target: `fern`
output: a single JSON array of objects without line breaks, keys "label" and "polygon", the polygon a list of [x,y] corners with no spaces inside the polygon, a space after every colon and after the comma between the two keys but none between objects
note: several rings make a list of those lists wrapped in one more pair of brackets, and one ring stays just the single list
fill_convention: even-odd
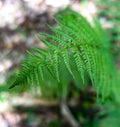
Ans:
[{"label": "fern", "polygon": [[95,27],[93,28],[86,20],[86,19],[74,11],[68,8],[61,12],[58,16],[56,21],[59,27],[55,28],[50,26],[49,27],[53,32],[53,34],[49,34],[43,33],[38,38],[46,45],[47,49],[43,50],[38,48],[33,48],[33,52],[28,52],[29,58],[24,61],[22,65],[23,69],[19,73],[16,78],[14,82],[10,87],[11,88],[22,85],[23,89],[27,85],[32,85],[36,84],[45,85],[52,84],[52,86],[57,86],[62,88],[60,90],[65,92],[65,97],[67,93],[66,90],[70,81],[73,76],[74,81],[78,80],[79,84],[76,85],[79,87],[81,82],[85,83],[88,75],[90,78],[97,92],[97,96],[102,95],[103,99],[113,93],[115,94],[115,91],[112,91],[113,87],[115,87],[116,83],[117,75],[115,67],[110,49],[110,43],[106,40],[104,35],[101,34],[102,32],[97,31]]}]

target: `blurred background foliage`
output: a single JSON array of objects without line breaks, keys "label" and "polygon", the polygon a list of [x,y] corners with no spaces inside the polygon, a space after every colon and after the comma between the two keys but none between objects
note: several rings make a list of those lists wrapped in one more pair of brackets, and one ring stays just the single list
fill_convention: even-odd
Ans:
[{"label": "blurred background foliage", "polygon": [[[26,56],[26,50],[30,50],[31,46],[45,48],[44,44],[36,36],[41,32],[45,32],[49,33],[52,32],[48,29],[47,24],[54,26],[57,26],[53,19],[56,13],[68,6],[75,10],[86,17],[91,24],[93,23],[92,20],[96,16],[101,23],[107,34],[109,41],[111,41],[112,45],[111,49],[116,59],[115,58],[116,65],[119,71],[120,65],[120,12],[119,14],[120,6],[120,0],[55,0],[1,0],[0,3],[0,127],[38,127],[70,127],[69,123],[66,122],[62,117],[60,113],[58,96],[60,96],[60,88],[56,87],[48,86],[43,85],[42,88],[32,88],[22,93],[20,88],[20,92],[16,91],[8,90],[8,85],[10,85],[14,79],[13,73],[17,73],[17,71],[20,67],[20,63]],[[68,104],[72,113],[79,123],[84,127],[104,127],[108,126],[113,127],[120,127],[120,105],[114,103],[114,101],[103,105],[102,104],[98,104],[95,98],[96,96],[94,89],[91,87],[85,87],[82,91],[75,87],[74,83],[70,81],[70,87],[68,93],[69,93],[68,100]],[[39,91],[43,91],[44,95]]]}]

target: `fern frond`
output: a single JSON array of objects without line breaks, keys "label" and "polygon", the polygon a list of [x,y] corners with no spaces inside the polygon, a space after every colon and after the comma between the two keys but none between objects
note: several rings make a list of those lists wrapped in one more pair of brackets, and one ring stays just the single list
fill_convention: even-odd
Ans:
[{"label": "fern frond", "polygon": [[[97,91],[98,95],[101,94],[103,98],[104,98],[109,95],[112,90],[110,86],[114,86],[115,82],[113,82],[114,78],[113,74],[112,72],[116,73],[115,66],[113,62],[112,61],[112,56],[110,52],[110,46],[109,42],[102,38],[100,33],[93,28],[91,26],[87,21],[87,20],[77,13],[69,9],[62,14],[57,17],[60,17],[56,21],[59,27],[58,28],[50,27],[49,25],[50,29],[55,33],[51,34],[47,34],[43,33],[38,38],[47,46],[47,50],[43,50],[38,48],[33,48],[33,53],[29,52],[28,51],[29,57],[27,61],[26,59],[23,63],[23,68],[19,73],[15,81],[10,88],[14,87],[14,86],[23,84],[24,85],[29,84],[41,84],[43,79],[46,84],[48,80],[53,81],[53,85],[57,83],[58,84],[68,83],[70,80],[72,75],[75,81],[76,76],[75,72],[80,76],[84,83],[86,72],[90,78]],[[71,65],[75,65],[76,71],[73,70],[73,66]],[[64,70],[62,71],[61,72],[63,66]],[[65,87],[64,85],[68,85],[66,84],[62,85]],[[51,79],[48,78],[51,77]]]}]

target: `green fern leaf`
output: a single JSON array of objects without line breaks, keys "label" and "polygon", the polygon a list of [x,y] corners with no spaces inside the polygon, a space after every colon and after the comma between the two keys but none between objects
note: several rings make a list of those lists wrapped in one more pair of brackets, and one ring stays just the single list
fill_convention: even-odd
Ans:
[{"label": "green fern leaf", "polygon": [[[48,82],[54,86],[57,84],[63,84],[59,86],[63,91],[65,90],[66,91],[68,87],[63,85],[64,82],[67,86],[71,79],[72,76],[75,81],[75,76],[76,76],[77,80],[79,76],[80,76],[83,81],[83,83],[86,78],[86,73],[90,78],[96,90],[98,95],[102,95],[103,99],[109,95],[113,92],[112,89],[115,85],[116,84],[114,76],[115,74],[117,77],[115,65],[112,61],[113,61],[110,49],[110,44],[105,37],[102,36],[102,31],[99,31],[95,29],[97,28],[92,28],[90,24],[88,23],[86,19],[77,13],[69,9],[67,10],[66,8],[66,13],[62,13],[57,17],[59,17],[56,21],[58,25],[58,28],[50,27],[51,26],[48,27],[52,30],[53,34],[48,34],[42,33],[39,37],[39,38],[47,47],[46,51],[38,48],[33,48],[33,52],[31,52],[27,51],[29,56],[27,60],[23,61],[23,65],[22,63],[23,68],[19,73],[15,81],[10,88],[12,88],[18,85],[25,84],[29,85],[45,83],[47,84]],[[114,89],[114,95],[115,93],[115,87]],[[64,87],[66,88],[61,88]]]},{"label": "green fern leaf", "polygon": [[77,47],[75,48],[74,49],[74,57],[77,68],[81,75],[81,76],[84,84],[84,68],[85,68],[81,57],[80,54],[80,52]]}]

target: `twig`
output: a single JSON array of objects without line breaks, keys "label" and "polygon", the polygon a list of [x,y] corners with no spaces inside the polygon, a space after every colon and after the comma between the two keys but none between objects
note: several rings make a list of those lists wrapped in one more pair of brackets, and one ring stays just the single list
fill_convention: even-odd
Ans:
[{"label": "twig", "polygon": [[72,114],[68,107],[66,101],[67,103],[66,99],[66,95],[65,97],[63,93],[61,96],[62,96],[61,100],[62,98],[61,103],[61,113],[63,116],[69,123],[72,127],[81,127],[77,121]]},{"label": "twig", "polygon": [[61,106],[61,112],[65,119],[70,123],[72,127],[80,127],[80,126],[76,120],[71,113],[71,112],[68,107],[65,103],[62,103]]}]

